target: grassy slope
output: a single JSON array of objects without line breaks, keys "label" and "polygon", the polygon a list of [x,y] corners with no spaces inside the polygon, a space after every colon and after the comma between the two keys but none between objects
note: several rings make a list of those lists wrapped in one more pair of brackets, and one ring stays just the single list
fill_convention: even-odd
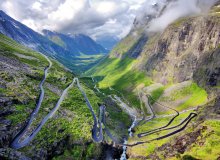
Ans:
[{"label": "grassy slope", "polygon": [[[156,148],[172,140],[176,136],[172,137],[174,136],[171,137],[157,141],[155,141],[148,143],[129,148],[130,152],[134,153],[133,155],[143,156],[147,156],[146,157],[154,152]],[[136,133],[141,133],[146,131],[150,131],[152,129],[160,127],[167,124],[171,118],[169,117],[165,118],[161,118],[155,119],[143,125],[138,126],[136,129]],[[140,139],[136,137],[131,138],[128,142],[132,144],[139,141],[147,141],[169,133],[177,129],[173,129],[173,130],[159,132],[159,133],[144,137]],[[189,112],[181,115],[177,118],[175,120],[171,126],[175,126],[187,116],[188,116]]]},{"label": "grassy slope", "polygon": [[[163,154],[166,152],[161,151],[157,151],[157,148],[167,143],[173,143],[177,137],[182,136],[184,136],[184,134],[189,133],[195,130],[196,128],[207,127],[207,129],[202,132],[202,136],[199,136],[196,142],[197,143],[194,143],[188,148],[184,154],[180,154],[176,157],[169,158],[167,159],[178,160],[182,160],[182,158],[189,155],[193,157],[198,159],[202,159],[213,160],[218,158],[219,156],[219,149],[220,145],[219,142],[220,138],[220,134],[219,125],[220,125],[219,120],[208,120],[197,126],[201,126],[199,127],[195,126],[197,125],[189,125],[189,126],[185,131],[181,133],[162,140],[152,142],[129,148],[129,153],[133,153],[132,156],[135,157],[135,156],[146,157],[150,155],[151,154],[155,153],[162,159],[166,159]],[[153,128],[161,127],[161,126],[166,124],[170,118],[163,118],[159,119],[156,119],[142,126],[139,126],[136,130],[137,133],[150,130]],[[157,134],[156,134],[141,138],[142,141],[146,141],[155,138],[159,136],[162,136],[173,131],[174,130],[170,130],[168,131],[164,131]],[[189,112],[183,114],[178,118],[174,121],[173,125],[174,125],[178,124],[181,120],[187,116],[188,116]],[[130,139],[129,143],[133,143],[141,140],[138,138],[134,138]],[[130,158],[133,160],[137,160],[140,158]],[[192,123],[196,123],[195,119]]]},{"label": "grassy slope", "polygon": [[118,90],[123,93],[126,98],[130,100],[135,107],[139,106],[139,101],[137,100],[135,95],[136,91],[136,87],[138,87],[138,85],[143,84],[147,86],[153,83],[152,82],[144,73],[131,69],[134,64],[135,66],[136,60],[130,58],[126,58],[122,60],[115,58],[106,58],[106,59],[102,61],[99,65],[88,72],[86,74],[90,75],[91,74],[93,75],[95,79],[99,81],[98,86],[102,91],[108,93],[109,91],[109,87],[111,87]]},{"label": "grassy slope", "polygon": [[102,60],[102,59],[106,56],[102,54],[98,54],[96,55],[81,55],[77,57],[73,58],[73,60],[71,66],[73,66],[75,72],[79,74],[81,74],[90,69]]},{"label": "grassy slope", "polygon": [[[109,58],[96,67],[89,71],[87,74],[92,74],[99,82],[99,88],[104,92],[109,93],[108,87],[110,86],[122,92],[127,99],[133,104],[133,106],[139,107],[139,101],[137,97],[134,89],[140,86],[150,86],[155,83],[142,72],[132,69],[132,65],[134,65],[138,61],[128,58],[122,60],[114,58]],[[196,82],[182,88],[177,91],[175,90],[171,92],[169,97],[164,96],[163,94],[165,90],[168,90],[176,84],[171,84],[156,89],[151,92],[152,97],[157,100],[161,99],[160,100],[161,103],[166,104],[167,100],[170,103],[181,100],[185,97],[190,97],[182,103],[174,107],[179,110],[179,111],[204,104],[207,100],[207,94],[205,90],[197,85]],[[149,144],[139,145],[128,150],[135,155],[140,156],[146,156],[153,153],[156,148],[170,141],[173,137],[158,141],[154,141]],[[169,118],[160,118],[162,119],[157,119],[153,121],[142,126],[137,127],[135,130],[136,133],[139,133],[143,131],[158,127],[168,122]],[[179,123],[184,117],[188,116],[189,112],[182,115],[175,121],[173,125]],[[155,137],[155,135],[146,138],[142,138],[138,140],[148,140]],[[129,143],[134,143],[138,139],[130,139]],[[167,111],[162,113],[158,111],[158,114],[167,114],[171,111]],[[163,132],[159,135],[163,135],[169,132]],[[152,105],[155,102],[151,101]]]},{"label": "grassy slope", "polygon": [[115,46],[111,52],[112,53],[119,55],[121,56],[119,57],[121,57],[128,52],[131,47],[132,49],[132,46],[134,46],[138,39],[140,35],[139,34],[141,33],[136,33],[136,35],[131,34],[127,35],[124,39]]},{"label": "grassy slope", "polygon": [[[111,58],[107,58],[103,61],[97,66],[88,71],[86,74],[95,76],[99,82],[99,86],[104,92],[108,92],[107,88],[110,86],[124,93],[127,99],[131,102],[136,106],[139,105],[136,94],[134,89],[139,86],[139,87],[145,85],[145,87],[150,86],[155,83],[143,73],[134,69],[133,69],[136,63],[139,63],[140,59],[136,60],[130,58],[126,58],[122,59],[112,58],[115,56],[110,55]],[[170,83],[169,85],[158,88],[152,91],[151,94],[156,100],[160,100],[161,103],[169,102],[169,104],[174,104],[175,101],[179,101],[187,99],[175,106],[179,111],[186,109],[203,105],[207,103],[208,93],[194,82],[193,83],[178,90],[173,90],[169,96],[163,95],[164,91],[170,89],[177,84]],[[204,133],[207,137],[203,146],[199,146],[199,144],[193,145],[184,155],[191,155],[197,158],[202,159],[206,156],[206,159],[216,159],[220,154],[218,149],[219,145],[218,141],[220,136],[218,127],[220,123],[218,120],[214,120],[210,119],[199,125],[200,126],[204,125],[209,127],[208,131]],[[156,141],[149,144],[141,145],[130,149],[129,153],[138,156],[146,156],[154,152],[156,148],[176,138],[175,136],[161,141]],[[166,123],[169,120],[166,118],[162,118],[153,121],[143,126],[137,127],[136,130],[137,133],[143,131],[161,126],[161,125]],[[120,54],[125,54],[125,52],[129,50],[126,40],[120,42],[118,46],[112,53],[117,52]],[[184,22],[185,18],[182,18],[171,25],[179,26]],[[175,124],[189,114],[185,113],[178,118],[175,122]],[[184,132],[182,134],[188,133],[196,129],[192,126]],[[136,138],[130,140],[130,142],[136,141]],[[213,131],[214,135],[213,133],[210,137],[210,131]],[[154,137],[152,135],[149,139]],[[148,140],[144,138],[143,140]]]},{"label": "grassy slope", "polygon": [[193,145],[190,150],[183,154],[186,155],[190,155],[199,159],[203,159],[205,156],[207,160],[212,160],[218,158],[220,153],[219,151],[220,145],[219,140],[220,142],[220,124],[219,120],[208,120],[201,124],[205,126],[209,129],[203,133],[203,138],[207,139],[205,141],[205,143],[202,139],[202,137],[197,141],[200,142],[204,143],[201,148],[201,144],[199,143],[193,144]]},{"label": "grassy slope", "polygon": [[[107,58],[98,65],[87,72],[86,74],[94,76],[99,82],[99,88],[104,92],[109,93],[109,87],[116,89],[123,93],[128,100],[136,107],[139,107],[139,101],[137,98],[137,88],[141,88],[149,86],[155,83],[142,72],[132,68],[139,61],[130,58],[126,58],[122,60],[115,58]],[[169,98],[163,96],[163,91],[172,87],[176,84],[170,84],[157,89],[152,91],[151,94],[153,98],[157,100],[161,97],[163,101],[169,101],[180,100],[184,97],[189,96],[187,97],[191,97],[185,101],[177,106],[180,110],[185,109],[203,104],[207,99],[207,95],[204,89],[200,88],[195,82],[191,85],[183,88],[177,91],[173,91]]]},{"label": "grassy slope", "polygon": [[[161,95],[158,99],[160,103],[167,105],[168,105],[176,109],[179,111],[185,110],[190,108],[199,106],[204,104],[207,103],[207,98],[208,96],[205,90],[197,85],[196,83],[190,83],[190,84],[179,89],[178,90],[176,89],[170,91],[169,95],[161,94]],[[164,90],[168,90],[172,87],[175,87],[175,85],[170,85],[172,86],[166,86]],[[180,101],[183,100],[183,101],[178,103],[176,102]]]},{"label": "grassy slope", "polygon": [[[2,80],[1,85],[6,86],[6,87],[0,89],[1,96],[12,97],[18,102],[11,107],[16,110],[14,113],[6,117],[8,119],[12,121],[12,128],[18,126],[26,120],[35,106],[36,101],[39,94],[38,85],[42,78],[44,68],[49,64],[42,55],[24,47],[4,36],[0,34],[0,50],[1,56],[7,57],[13,60],[14,59],[26,65],[30,68],[31,72],[27,73],[19,70],[17,75],[10,75],[7,71],[1,70],[0,73]],[[82,144],[89,141],[91,142],[91,127],[93,123],[92,116],[79,90],[75,86],[69,90],[68,95],[61,105],[61,107],[53,118],[49,120],[39,133],[31,143],[30,146],[23,148],[20,151],[27,153],[32,157],[34,153],[42,148],[46,149],[54,143],[64,139],[67,135],[70,136],[72,145],[77,142]],[[55,61],[52,60],[54,64],[50,70],[44,86],[45,90],[45,98],[39,113],[39,115],[33,125],[36,126],[55,104],[59,97],[54,88],[60,92],[70,84],[74,75],[66,70],[59,64]],[[97,103],[103,101],[94,92],[94,91],[87,87],[83,81],[83,87],[87,94],[91,103],[94,107],[95,112],[98,113]],[[98,155],[97,145],[90,145],[88,146],[84,146],[84,153],[85,155],[88,149],[88,156],[93,157]],[[115,111],[106,109],[109,113],[110,121],[109,126],[118,125],[121,120],[114,116]],[[71,152],[79,152],[80,146],[71,148]],[[123,123],[128,124],[128,117],[126,117]],[[29,56],[25,58],[17,55]],[[73,157],[76,159],[81,159],[81,157]],[[125,129],[122,133],[127,131]],[[115,119],[111,119],[112,116]]]},{"label": "grassy slope", "polygon": [[[74,73],[80,74],[91,68],[96,64],[104,57],[106,56],[102,54],[92,55],[84,55],[82,54],[78,56],[72,58],[72,62],[67,64],[64,60],[62,63],[64,64],[72,70],[74,71]],[[51,36],[50,39],[52,41],[58,45],[64,48],[66,47],[66,45],[63,41],[59,36]]]},{"label": "grassy slope", "polygon": [[[161,159],[183,160],[187,160],[187,157],[193,157],[197,159],[202,159],[213,160],[218,158],[220,153],[219,151],[220,129],[219,130],[220,123],[219,119],[215,118],[208,118],[201,121],[201,117],[211,116],[216,117],[216,113],[205,113],[212,108],[214,104],[210,103],[203,106],[199,108],[199,113],[198,117],[191,122],[185,131],[173,136],[159,141],[155,141],[141,145],[129,148],[129,153],[133,153],[131,159],[137,160],[140,158],[135,158],[135,156],[146,157],[151,154],[155,154]],[[165,158],[167,151],[163,150],[157,150],[157,148],[165,144],[172,144],[177,143],[175,139],[182,137],[187,134],[202,128],[206,129],[201,130],[201,134],[196,140],[196,142],[190,145],[186,145],[187,149],[184,154],[177,153],[174,157]],[[152,121],[143,125],[136,127],[136,133],[147,131],[165,125],[171,118],[159,118]],[[152,139],[163,135],[172,131],[173,130],[165,131],[158,134],[151,135],[140,139],[136,137],[130,138],[130,143],[134,143],[134,142],[142,140],[143,141]],[[181,114],[174,122],[171,126],[175,125],[181,122],[191,112],[186,112],[188,113]],[[183,142],[179,142],[179,144],[184,143],[184,137]]]}]

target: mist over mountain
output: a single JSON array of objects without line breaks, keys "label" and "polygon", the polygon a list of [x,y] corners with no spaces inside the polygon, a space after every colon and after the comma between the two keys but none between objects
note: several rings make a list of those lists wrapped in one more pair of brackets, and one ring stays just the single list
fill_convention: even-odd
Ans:
[{"label": "mist over mountain", "polygon": [[[134,131],[132,136],[128,138],[128,144],[133,145],[123,152],[130,158],[139,160],[143,159],[162,160],[179,159],[183,160],[194,159],[220,159],[218,149],[220,137],[213,138],[219,133],[220,105],[220,31],[220,2],[200,0],[168,0],[154,1],[152,0],[145,3],[135,19],[130,33],[117,44],[106,58],[86,73],[100,79],[98,84],[100,90],[115,89],[119,91],[128,99],[130,99],[130,106],[137,106],[133,108],[141,108],[141,114],[143,116],[145,107],[147,116],[142,119],[140,115],[140,120],[138,125],[134,127]],[[194,115],[195,113],[195,119],[180,128],[182,122]],[[180,112],[181,122],[172,122]],[[173,117],[167,118],[170,116],[169,112],[174,112]],[[209,135],[209,129],[213,130],[213,135]],[[216,145],[207,145],[215,141]],[[138,101],[134,101],[135,97],[142,100]],[[133,111],[131,115],[139,116]],[[134,119],[133,124],[138,123]],[[173,133],[178,133],[170,137]],[[202,138],[204,134],[206,138]]]},{"label": "mist over mountain", "polygon": [[146,2],[143,6],[139,11],[136,18],[134,24],[136,25],[133,27],[137,27],[141,25],[145,25],[145,29],[150,32],[155,32],[162,31],[170,24],[179,18],[191,15],[206,14],[210,8],[217,0],[212,0],[208,1],[204,0],[156,0],[158,1],[153,1],[150,3]]}]

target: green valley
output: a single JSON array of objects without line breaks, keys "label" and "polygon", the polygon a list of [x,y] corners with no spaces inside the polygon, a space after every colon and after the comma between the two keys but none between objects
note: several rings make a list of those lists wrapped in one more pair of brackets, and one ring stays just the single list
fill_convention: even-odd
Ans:
[{"label": "green valley", "polygon": [[[21,0],[15,3],[3,2],[0,6],[0,25],[0,159],[9,160],[128,160],[220,160],[220,95],[220,0],[174,0],[136,1],[120,0],[116,2],[112,0],[102,1],[66,1],[57,1],[49,5],[48,2],[39,1],[27,2],[26,8]],[[8,16],[5,11],[20,20],[18,21]],[[17,16],[12,15],[16,11]],[[122,39],[115,45],[118,39]],[[110,52],[107,48],[113,48]],[[105,48],[99,44],[104,44]]]},{"label": "green valley", "polygon": [[[48,64],[47,60],[38,53],[31,50],[20,45],[1,34],[0,41],[1,59],[5,59],[4,64],[1,60],[1,66],[6,68],[1,71],[1,91],[2,103],[5,108],[3,112],[4,117],[9,123],[11,130],[2,135],[7,136],[2,145],[5,144],[10,143],[11,136],[17,133],[28,118],[31,112],[35,107],[35,105],[39,92],[38,85],[43,75],[43,70]],[[53,149],[57,150],[61,153],[66,150],[68,150],[68,146],[73,148],[70,152],[74,152],[78,150],[80,146],[88,147],[89,156],[92,157],[99,155],[100,152],[91,152],[96,147],[100,148],[100,145],[94,145],[91,139],[91,134],[90,132],[91,128],[92,116],[89,111],[79,90],[75,87],[74,87],[68,91],[68,95],[62,103],[60,108],[54,118],[50,119],[31,143],[31,148],[28,146],[21,149],[20,152],[26,153],[29,152],[28,156],[38,158],[40,152],[44,149],[49,151],[54,154]],[[35,120],[31,128],[34,129],[44,117],[54,106],[60,95],[62,90],[66,88],[70,84],[73,77],[75,76],[56,61],[52,60],[53,64],[45,83],[45,99],[44,99],[38,115]],[[129,125],[130,121],[126,115],[124,116],[122,112],[117,113],[113,108],[112,110],[110,105],[108,111],[109,116],[108,118],[111,123],[108,123],[109,128],[117,135],[124,134],[126,133],[126,126],[125,127],[123,132],[117,133],[117,126],[122,121],[125,125]],[[87,87],[86,84],[82,82],[84,90],[89,97],[90,102],[94,108],[97,115],[98,115],[98,107],[97,103],[102,103],[103,99],[99,98],[94,91]],[[11,151],[6,148],[5,147],[4,152]],[[84,155],[88,151],[83,149]],[[16,64],[17,71],[13,69]],[[120,119],[122,114],[125,119]],[[61,149],[60,145],[65,145]],[[77,159],[81,159],[79,154]],[[49,156],[48,153],[43,156]],[[118,116],[115,116],[116,112]]]}]

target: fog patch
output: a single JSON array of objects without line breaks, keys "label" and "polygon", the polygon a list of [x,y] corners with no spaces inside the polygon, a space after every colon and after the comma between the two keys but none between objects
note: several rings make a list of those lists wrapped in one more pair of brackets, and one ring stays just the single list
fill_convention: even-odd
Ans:
[{"label": "fog patch", "polygon": [[162,13],[161,15],[154,19],[150,22],[147,31],[151,32],[155,32],[162,31],[170,24],[179,18],[191,15],[202,14],[207,13],[210,8],[216,1],[216,0],[175,0],[177,1],[172,1],[169,3],[167,5],[165,9]]}]

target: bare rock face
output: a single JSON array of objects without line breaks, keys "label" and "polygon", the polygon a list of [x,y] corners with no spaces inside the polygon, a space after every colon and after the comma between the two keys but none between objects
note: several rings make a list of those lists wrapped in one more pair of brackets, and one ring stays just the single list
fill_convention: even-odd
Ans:
[{"label": "bare rock face", "polygon": [[202,86],[209,86],[213,87],[219,85],[220,79],[220,59],[219,61],[220,53],[220,48],[217,49],[208,53],[203,54],[199,59],[197,63],[196,71],[195,72],[193,78]]},{"label": "bare rock face", "polygon": [[[219,81],[219,64],[220,58],[218,49],[220,46],[220,27],[219,0],[207,15],[197,15],[197,16],[181,18],[167,27],[162,33],[150,33],[146,29],[151,21],[155,18],[149,15],[142,16],[142,21],[137,19],[135,21],[132,29],[128,36],[124,38],[112,52],[109,56],[123,59],[124,57],[128,57],[138,59],[138,61],[134,67],[136,69],[144,71],[150,77],[155,81],[162,84],[182,82],[194,79],[199,80],[199,77],[209,83],[212,86],[218,85]],[[206,59],[215,59],[213,64],[211,60],[207,62]],[[163,9],[157,12],[162,14]],[[203,65],[208,67],[204,69]],[[202,71],[202,67],[205,71]],[[202,72],[202,74],[198,74]]]},{"label": "bare rock face", "polygon": [[[206,73],[209,78],[210,85],[216,85],[219,77],[218,61],[220,61],[219,50],[218,50],[220,43],[220,16],[216,15],[209,15],[207,16],[201,16],[183,19],[180,20],[171,25],[164,31],[162,35],[157,35],[158,40],[151,44],[151,50],[146,49],[141,53],[140,58],[141,60],[138,67],[149,74],[156,81],[160,83],[166,84],[170,81],[175,82],[181,82],[193,79],[196,72],[205,62],[207,67],[208,65],[207,58],[211,57],[217,63],[209,62],[212,63],[212,68],[210,72]],[[145,48],[149,48],[149,44],[146,44]]]},{"label": "bare rock face", "polygon": [[[157,151],[163,151],[163,154],[164,158],[169,159],[169,157],[173,157],[179,154],[183,154],[192,144],[196,143],[198,142],[196,142],[199,137],[202,137],[202,133],[206,130],[207,130],[207,127],[203,127],[205,126],[202,127],[195,131],[182,136],[180,136],[175,139],[173,143],[167,143],[158,148]],[[148,157],[154,157],[155,155],[153,154]],[[201,143],[200,141],[201,145],[203,145],[202,142]]]},{"label": "bare rock face", "polygon": [[215,6],[220,5],[220,0],[218,0],[215,5]]}]

